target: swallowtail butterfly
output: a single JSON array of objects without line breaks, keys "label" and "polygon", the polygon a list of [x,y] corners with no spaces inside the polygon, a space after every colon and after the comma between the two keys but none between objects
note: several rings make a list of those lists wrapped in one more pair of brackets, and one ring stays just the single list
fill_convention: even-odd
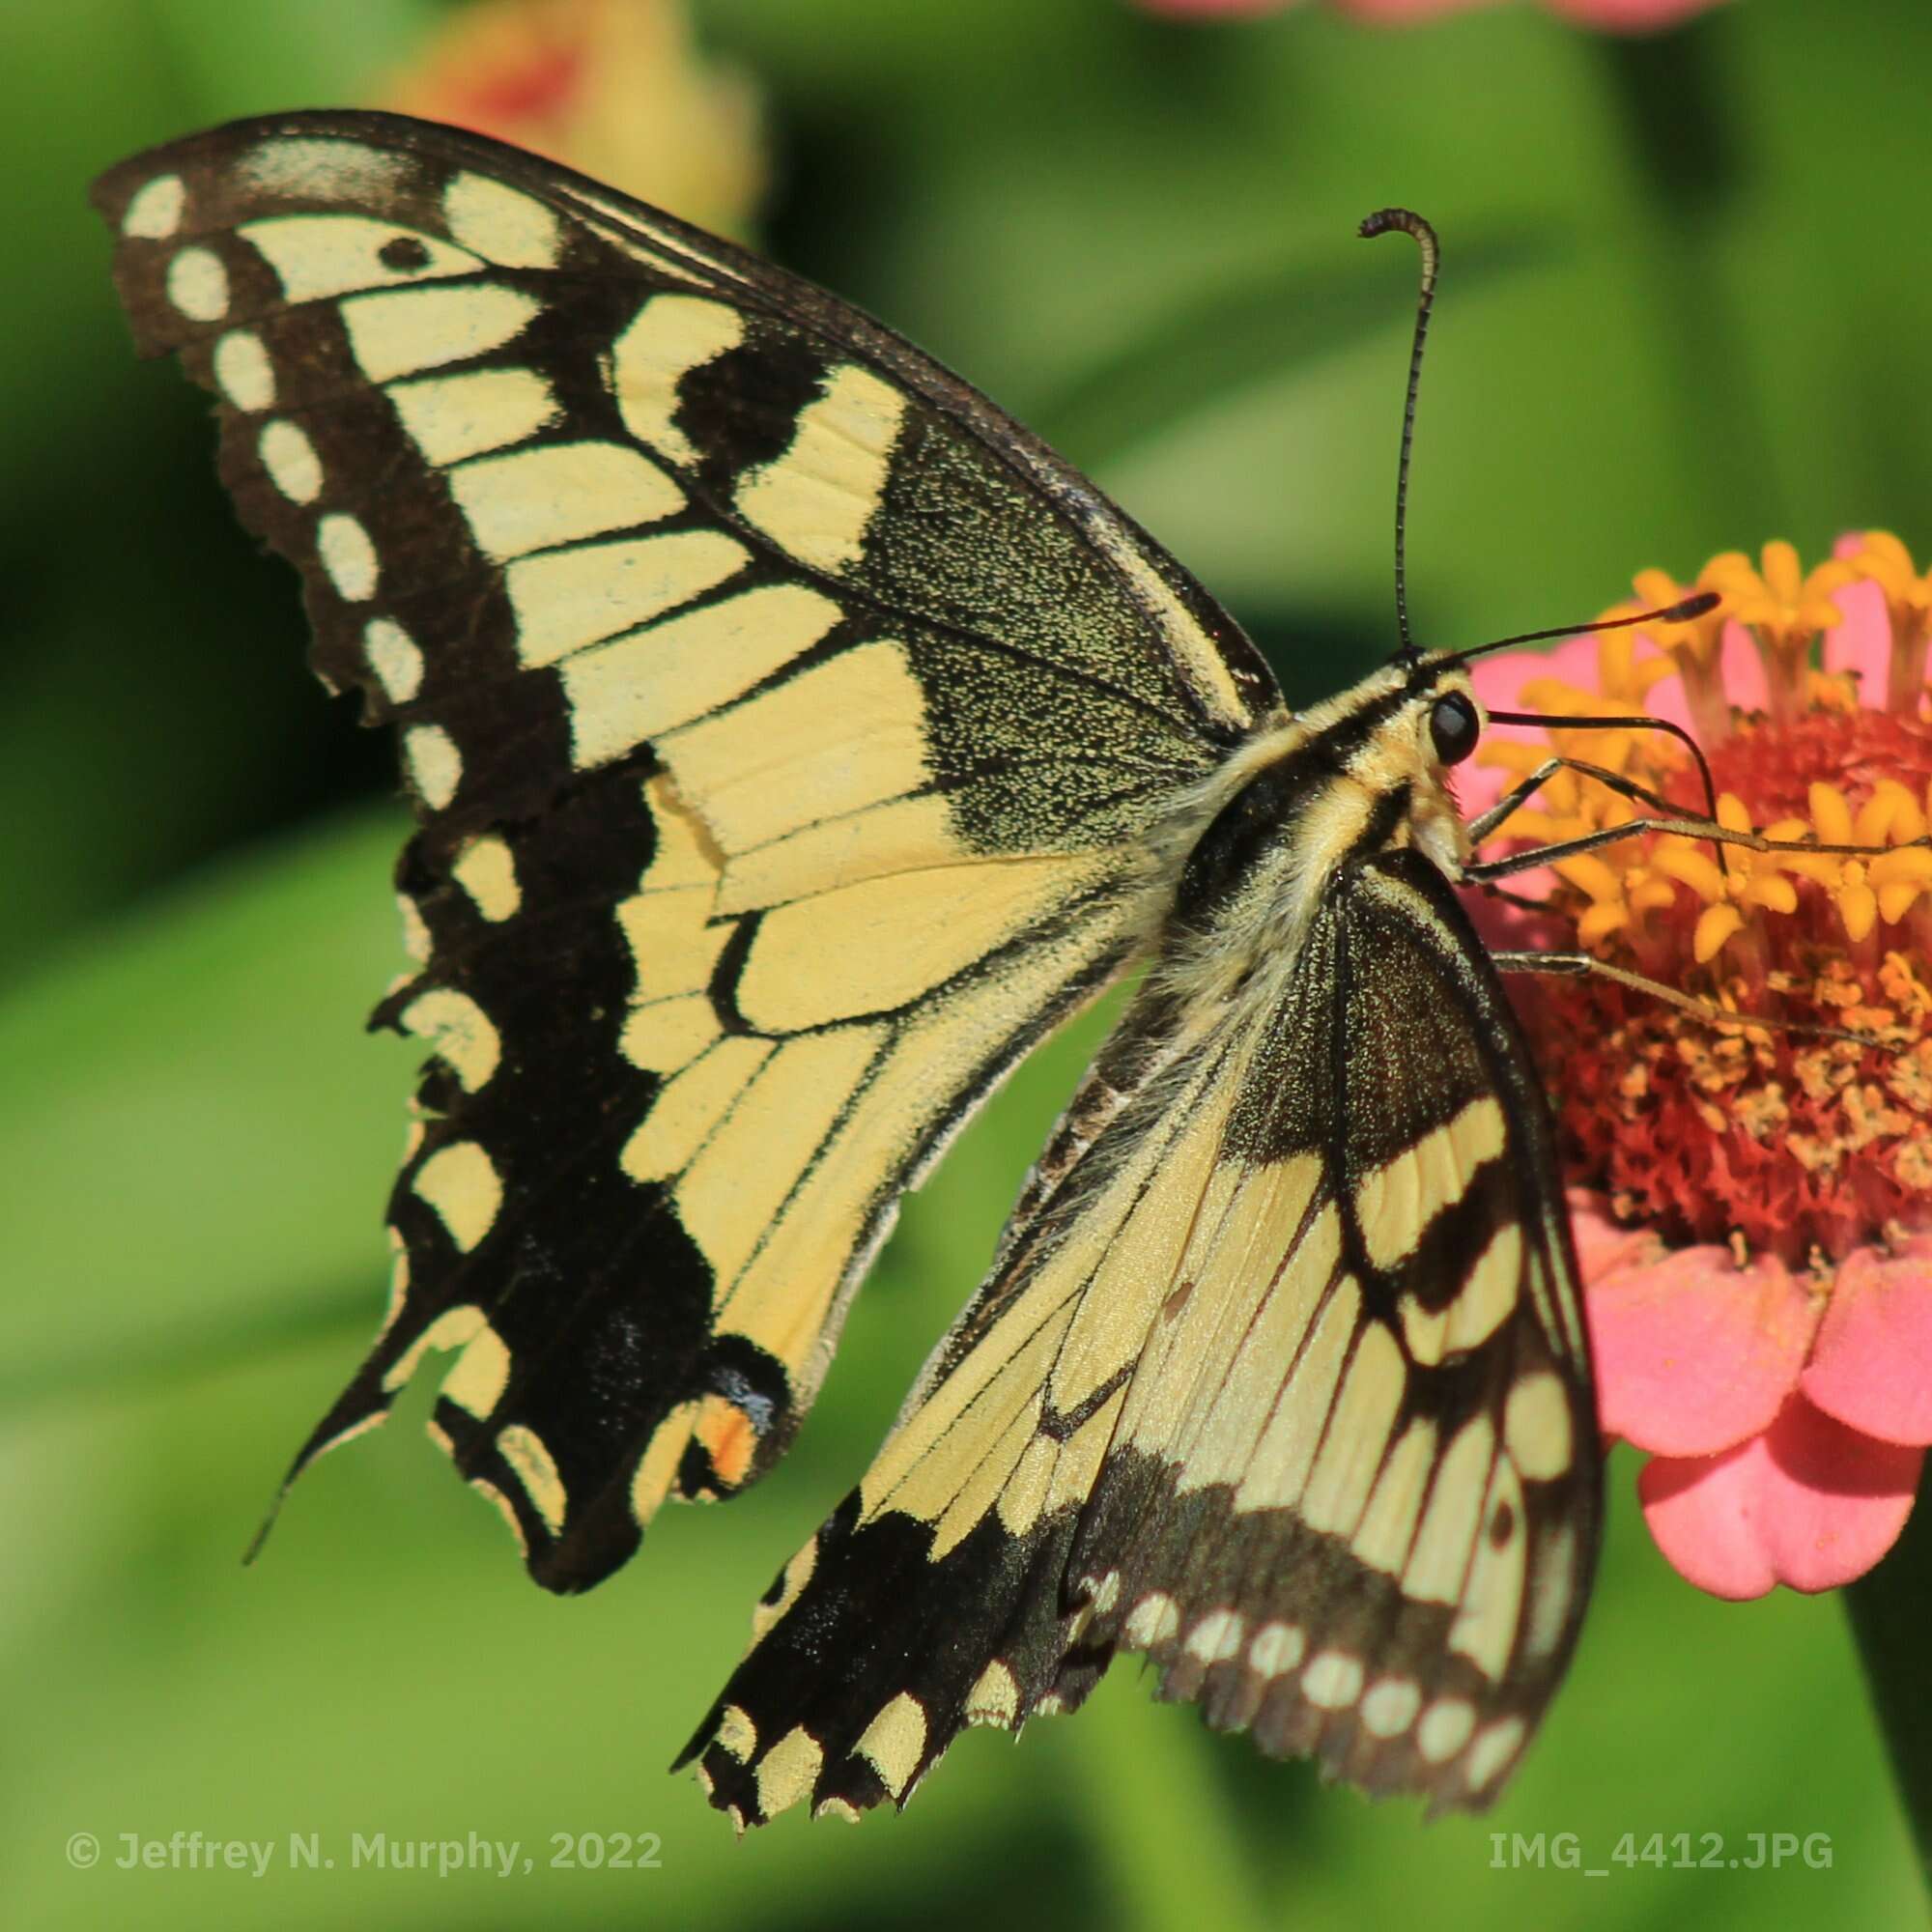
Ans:
[{"label": "swallowtail butterfly", "polygon": [[96,186],[140,350],[175,354],[218,405],[221,473],[248,528],[300,570],[320,676],[396,728],[417,824],[397,874],[415,970],[377,1013],[432,1047],[391,1210],[395,1293],[376,1346],[294,1464],[376,1423],[432,1352],[455,1350],[432,1426],[463,1476],[501,1506],[545,1587],[582,1591],[625,1562],[665,1499],[734,1496],[779,1460],[819,1387],[850,1299],[909,1189],[1020,1057],[1114,980],[1139,986],[1032,1173],[980,1289],[933,1354],[875,1463],[756,1607],[754,1642],[687,1748],[717,1804],[752,1824],[796,1804],[842,1817],[909,1793],[961,1729],[1077,1707],[1119,1650],[1151,1658],[1163,1694],[1369,1789],[1484,1805],[1515,1764],[1573,1652],[1600,1536],[1601,1476],[1588,1354],[1547,1106],[1492,961],[1456,898],[1471,848],[1445,773],[1473,748],[1482,717],[1460,659],[1407,650],[1348,693],[1295,716],[1237,625],[1118,507],[973,389],[831,295],[590,181],[488,140],[392,116],[299,113],[227,126],[127,160]]}]

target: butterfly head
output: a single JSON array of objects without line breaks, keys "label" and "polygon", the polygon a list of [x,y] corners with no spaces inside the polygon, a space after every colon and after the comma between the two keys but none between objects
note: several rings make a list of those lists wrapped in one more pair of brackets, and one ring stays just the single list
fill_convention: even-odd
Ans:
[{"label": "butterfly head", "polygon": [[1487,719],[1463,663],[1455,655],[1439,654],[1392,662],[1349,691],[1254,738],[1217,776],[1216,789],[1189,816],[1190,839],[1172,908],[1169,974],[1179,989],[1222,999],[1251,980],[1258,962],[1290,952],[1330,887],[1349,867],[1394,849],[1413,847],[1453,880],[1468,857],[1468,840],[1449,774],[1474,753]]},{"label": "butterfly head", "polygon": [[1450,773],[1475,753],[1487,720],[1465,666],[1456,654],[1403,655],[1346,696],[1337,722],[1324,734],[1340,768],[1364,802],[1362,837],[1349,857],[1364,857],[1391,846],[1416,846],[1453,878],[1467,856],[1467,844]]}]

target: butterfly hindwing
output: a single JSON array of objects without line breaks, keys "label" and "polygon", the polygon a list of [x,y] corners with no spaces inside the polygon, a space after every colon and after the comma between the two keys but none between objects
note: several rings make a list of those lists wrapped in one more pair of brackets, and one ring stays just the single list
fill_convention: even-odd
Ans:
[{"label": "butterfly hindwing", "polygon": [[1600,1506],[1592,1405],[1548,1124],[1507,1002],[1439,873],[1413,854],[1395,853],[1352,869],[1311,926],[1282,1003],[1263,1020],[1199,1036],[1151,995],[1116,1040],[1049,1156],[1066,1164],[934,1363],[867,1479],[780,1578],[759,1613],[753,1646],[692,1745],[716,1803],[753,1823],[796,1801],[836,1809],[904,1798],[959,1729],[1076,1707],[1119,1649],[1148,1653],[1167,1697],[1195,1700],[1217,1728],[1249,1730],[1271,1754],[1309,1754],[1371,1791],[1420,1790],[1446,1806],[1487,1804],[1515,1761],[1566,1664],[1588,1592]]},{"label": "butterfly hindwing", "polygon": [[777,1458],[819,1383],[847,1301],[906,1187],[1017,1057],[1121,969],[1145,923],[1145,831],[1276,701],[1268,675],[1232,623],[1118,511],[975,392],[831,297],[593,184],[488,141],[386,116],[304,114],[224,128],[123,163],[96,190],[117,236],[116,277],[145,353],[177,352],[219,406],[222,474],[248,527],[302,572],[318,672],[397,727],[418,826],[398,871],[417,969],[378,1013],[436,1046],[390,1217],[399,1258],[390,1318],[369,1359],[296,1463],[381,1417],[430,1350],[461,1348],[435,1415],[460,1469],[504,1503],[540,1581],[579,1589],[622,1562],[664,1495],[730,1495]]},{"label": "butterfly hindwing", "polygon": [[1572,1252],[1545,1110],[1507,1000],[1441,874],[1410,851],[1360,866],[1309,939],[1302,984],[1258,1053],[1226,1146],[1252,1190],[1275,1195],[1246,1266],[1195,1276],[1162,1307],[1137,1369],[1135,1388],[1071,1554],[1069,1593],[1097,1605],[1083,1641],[1147,1651],[1163,1669],[1162,1695],[1197,1700],[1217,1728],[1249,1729],[1272,1755],[1318,1754],[1327,1769],[1371,1791],[1423,1790],[1439,1805],[1487,1804],[1516,1760],[1567,1665],[1588,1594],[1600,1521],[1600,1462]]}]

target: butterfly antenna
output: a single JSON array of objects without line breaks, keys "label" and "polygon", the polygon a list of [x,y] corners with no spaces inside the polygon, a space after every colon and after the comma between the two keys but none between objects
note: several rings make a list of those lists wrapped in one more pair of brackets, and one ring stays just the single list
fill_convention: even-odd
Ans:
[{"label": "butterfly antenna", "polygon": [[1439,263],[1439,242],[1432,224],[1409,210],[1390,208],[1374,213],[1360,222],[1358,234],[1366,240],[1396,229],[1414,237],[1421,254],[1421,275],[1402,430],[1395,512],[1395,599],[1402,658],[1412,660],[1418,655],[1410,635],[1406,598],[1406,501],[1421,368]]},{"label": "butterfly antenna", "polygon": [[1689,622],[1711,612],[1722,600],[1720,591],[1707,590],[1692,594],[1671,606],[1615,615],[1586,622],[1555,626],[1514,635],[1432,658],[1432,666],[1460,663],[1508,647],[1651,624]]}]

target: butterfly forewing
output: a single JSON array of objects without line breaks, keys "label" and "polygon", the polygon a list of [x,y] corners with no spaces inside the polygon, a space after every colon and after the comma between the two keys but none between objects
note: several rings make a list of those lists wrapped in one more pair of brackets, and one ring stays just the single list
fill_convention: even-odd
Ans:
[{"label": "butterfly forewing", "polygon": [[541,1581],[581,1588],[622,1561],[664,1494],[730,1494],[775,1459],[818,1384],[847,1298],[910,1179],[1015,1058],[1117,971],[1134,936],[1145,827],[1260,715],[1273,688],[1238,632],[1124,519],[967,387],[829,297],[648,210],[495,143],[377,115],[302,115],[223,128],[122,164],[96,190],[118,235],[117,280],[145,352],[176,351],[219,404],[222,473],[247,525],[302,571],[319,673],[396,725],[419,824],[398,873],[419,970],[379,1014],[437,1045],[393,1208],[399,1289],[382,1340],[297,1463],[380,1416],[430,1349],[462,1348],[435,1416],[462,1470],[505,1502]]}]

